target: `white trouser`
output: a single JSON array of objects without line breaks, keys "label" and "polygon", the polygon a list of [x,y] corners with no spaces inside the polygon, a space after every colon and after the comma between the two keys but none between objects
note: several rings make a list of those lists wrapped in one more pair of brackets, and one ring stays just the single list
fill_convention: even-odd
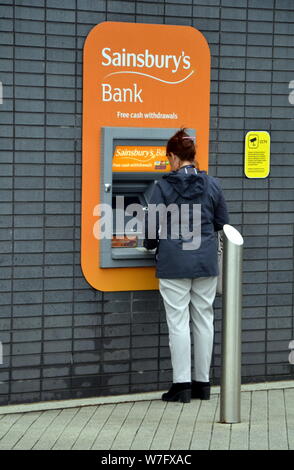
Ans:
[{"label": "white trouser", "polygon": [[186,382],[191,382],[191,348],[190,325],[190,316],[191,314],[194,349],[194,380],[202,382],[208,382],[213,345],[214,328],[213,323],[214,318],[213,311],[213,303],[216,295],[217,277],[203,277],[192,279],[159,279],[159,285],[160,291],[164,302],[169,333],[169,342],[173,372],[173,383]]}]

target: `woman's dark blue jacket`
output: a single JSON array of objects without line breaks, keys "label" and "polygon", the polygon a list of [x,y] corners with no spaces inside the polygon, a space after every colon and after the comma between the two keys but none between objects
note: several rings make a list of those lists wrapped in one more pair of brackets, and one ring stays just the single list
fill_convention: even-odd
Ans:
[{"label": "woman's dark blue jacket", "polygon": [[172,204],[190,204],[189,226],[192,222],[192,204],[201,204],[201,241],[198,249],[182,249],[185,242],[181,236],[174,238],[171,234],[172,217],[167,217],[167,235],[166,239],[160,239],[159,234],[160,221],[157,216],[156,231],[157,239],[148,238],[148,222],[150,225],[150,209],[146,214],[144,247],[148,249],[156,249],[156,278],[192,278],[218,276],[217,238],[216,232],[222,229],[224,224],[230,223],[226,203],[218,179],[211,177],[201,170],[195,174],[195,169],[183,167],[164,176],[155,185],[149,203],[154,205],[163,204],[167,205]]}]

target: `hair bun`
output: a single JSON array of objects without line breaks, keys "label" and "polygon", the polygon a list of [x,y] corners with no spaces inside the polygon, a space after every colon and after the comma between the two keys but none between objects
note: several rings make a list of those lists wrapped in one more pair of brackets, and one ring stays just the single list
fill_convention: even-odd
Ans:
[{"label": "hair bun", "polygon": [[172,153],[176,155],[183,161],[188,161],[195,162],[195,142],[196,138],[192,136],[189,136],[187,132],[186,133],[186,128],[182,128],[173,135],[168,141],[166,149],[166,153],[168,156]]}]

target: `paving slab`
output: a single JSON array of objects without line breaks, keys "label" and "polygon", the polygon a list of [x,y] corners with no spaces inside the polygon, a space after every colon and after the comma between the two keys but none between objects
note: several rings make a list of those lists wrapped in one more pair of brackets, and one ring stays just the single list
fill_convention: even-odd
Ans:
[{"label": "paving slab", "polygon": [[[32,449],[39,450],[51,450],[57,440],[66,427],[69,425],[74,416],[78,412],[78,408],[71,408],[69,409],[61,410],[58,414],[52,421],[46,430],[42,433],[40,437]],[[49,412],[45,412],[46,414]]]},{"label": "paving slab", "polygon": [[294,388],[292,389],[286,389],[284,392],[285,399],[286,417],[287,434],[288,438],[289,450],[294,450]]},{"label": "paving slab", "polygon": [[72,448],[80,434],[81,434],[85,426],[95,412],[96,408],[95,406],[88,406],[79,408],[77,413],[73,417],[68,426],[66,426],[59,436],[52,448],[52,450],[69,450]]},{"label": "paving slab", "polygon": [[231,430],[230,443],[229,450],[249,450],[249,440],[250,422],[251,402],[251,398],[252,392],[243,392],[241,395],[241,422],[235,424],[231,426]]},{"label": "paving slab", "polygon": [[141,425],[143,420],[150,405],[150,402],[143,402],[135,402],[133,406],[130,410],[128,415],[121,427],[112,444],[111,449],[119,450],[130,449],[136,434]]},{"label": "paving slab", "polygon": [[139,429],[138,430],[136,435],[131,446],[131,450],[142,450],[149,449],[152,443],[154,436],[156,432],[163,413],[166,406],[166,402],[158,400],[151,402]]},{"label": "paving slab", "polygon": [[30,427],[35,420],[40,416],[41,412],[32,412],[30,413],[26,413],[20,416],[0,440],[0,449],[4,450],[5,449],[12,449],[23,436]]},{"label": "paving slab", "polygon": [[107,405],[93,406],[94,410],[93,414],[80,433],[72,447],[72,450],[90,450],[92,447],[100,431],[104,426],[116,405],[114,404],[105,404]]},{"label": "paving slab", "polygon": [[162,450],[169,449],[171,444],[178,421],[184,406],[191,408],[191,404],[183,404],[181,403],[167,402],[162,414],[152,441],[150,448],[152,450]]},{"label": "paving slab", "polygon": [[284,398],[284,390],[270,390],[268,393],[268,411],[269,421],[268,419],[269,427],[269,448],[272,450],[280,450],[288,448],[288,440],[286,424],[286,414]]},{"label": "paving slab", "polygon": [[51,423],[56,417],[60,412],[60,410],[50,410],[44,414],[43,411],[26,431],[25,433],[13,447],[14,450],[31,450],[42,435],[50,425]]},{"label": "paving slab", "polygon": [[176,428],[171,442],[170,449],[177,450],[189,450],[192,438],[195,428],[197,421],[199,411],[201,404],[201,400],[193,400],[191,404],[184,406],[178,420]]},{"label": "paving slab", "polygon": [[101,403],[84,401],[78,406],[72,406],[77,401],[66,402],[64,409],[61,402],[56,406],[46,409],[18,407],[16,412],[9,412],[6,408],[0,416],[0,450],[35,450],[110,450],[154,450],[158,451],[179,450],[294,450],[294,382],[282,383],[270,385],[252,384],[248,387],[242,387],[241,398],[241,422],[233,424],[220,423],[220,390],[215,388],[209,401],[193,400],[189,404],[163,402],[160,398],[161,393],[151,399],[150,395],[140,394],[137,400],[130,400],[130,397],[114,397],[113,403]]},{"label": "paving slab", "polygon": [[119,432],[131,409],[135,404],[131,402],[126,403],[117,404],[112,411],[112,412],[102,428],[98,434],[95,441],[90,449],[97,450],[107,450],[112,448],[112,445],[116,438]]},{"label": "paving slab", "polygon": [[249,440],[249,446],[250,450],[266,450],[269,448],[268,433],[268,415],[267,396],[268,392],[266,390],[262,391],[256,391],[252,392],[251,405],[250,429]]},{"label": "paving slab", "polygon": [[216,395],[212,395],[209,401],[200,401],[199,408],[191,441],[190,448],[192,450],[208,450],[210,447],[211,438],[214,421],[217,419],[216,413],[218,404],[219,397]]}]

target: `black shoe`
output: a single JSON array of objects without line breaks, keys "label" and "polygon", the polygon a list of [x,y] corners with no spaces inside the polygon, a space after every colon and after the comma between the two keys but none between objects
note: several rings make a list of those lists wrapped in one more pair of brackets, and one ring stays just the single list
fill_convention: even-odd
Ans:
[{"label": "black shoe", "polygon": [[191,399],[191,383],[189,382],[186,382],[182,383],[173,383],[169,391],[163,394],[162,396],[162,400],[165,401],[189,403]]},{"label": "black shoe", "polygon": [[204,400],[209,400],[210,398],[210,382],[198,382],[193,380],[192,382],[191,397],[192,398],[194,398]]}]

